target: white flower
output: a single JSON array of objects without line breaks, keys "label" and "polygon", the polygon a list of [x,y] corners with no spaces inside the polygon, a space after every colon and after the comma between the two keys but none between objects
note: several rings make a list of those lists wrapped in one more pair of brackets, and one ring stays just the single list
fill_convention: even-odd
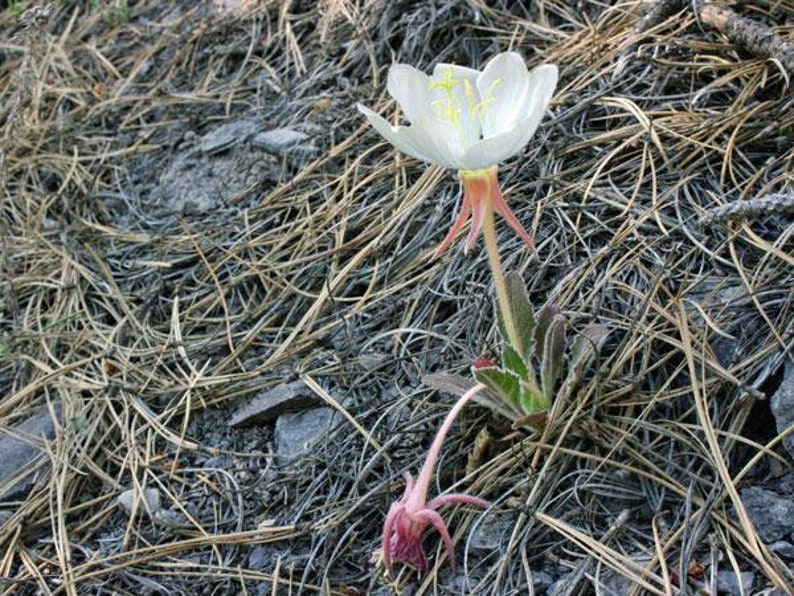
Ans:
[{"label": "white flower", "polygon": [[389,71],[387,87],[410,122],[411,126],[392,126],[383,118],[363,105],[356,106],[380,134],[401,151],[419,159],[457,170],[464,190],[463,203],[451,229],[434,254],[437,258],[448,248],[471,214],[472,225],[464,247],[465,252],[471,249],[489,214],[494,211],[502,215],[530,249],[535,250],[534,242],[505,202],[498,184],[498,164],[521,150],[537,129],[556,87],[558,73],[555,65],[541,65],[529,73],[521,56],[514,52],[504,52],[491,59],[482,71],[449,64],[438,64],[431,77],[406,64],[395,64]]},{"label": "white flower", "polygon": [[410,122],[410,126],[392,126],[383,118],[365,106],[357,106],[376,130],[388,141],[403,152],[418,159],[461,171],[487,169],[518,153],[534,134],[548,106],[556,86],[558,75],[556,65],[542,65],[529,72],[521,56],[514,52],[504,52],[493,57],[481,71],[449,64],[437,64],[431,77],[406,64],[396,64],[389,69],[387,88]]}]

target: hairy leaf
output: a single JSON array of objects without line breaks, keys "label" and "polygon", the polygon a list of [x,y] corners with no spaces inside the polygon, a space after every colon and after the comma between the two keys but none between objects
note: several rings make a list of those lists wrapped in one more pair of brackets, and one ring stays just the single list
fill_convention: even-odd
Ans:
[{"label": "hairy leaf", "polygon": [[566,320],[562,315],[558,314],[553,316],[548,326],[543,345],[543,355],[541,363],[541,379],[543,394],[547,402],[550,403],[553,396],[554,386],[560,376],[565,350],[565,328]]},{"label": "hairy leaf", "polygon": [[474,371],[474,375],[476,380],[496,392],[504,399],[510,403],[515,404],[519,404],[520,389],[519,378],[514,374],[495,367],[493,368],[481,368]]},{"label": "hairy leaf", "polygon": [[554,304],[548,303],[538,311],[536,318],[536,323],[534,331],[534,349],[536,358],[540,361],[543,357],[543,352],[547,331],[550,325],[555,316],[560,315],[561,309]]},{"label": "hairy leaf", "polygon": [[526,379],[530,374],[530,370],[527,363],[524,360],[510,345],[504,345],[502,359],[504,368],[518,376],[519,378]]},{"label": "hairy leaf", "polygon": [[[518,334],[518,339],[521,345],[513,347],[522,357],[528,363],[531,355],[535,323],[534,312],[528,297],[524,281],[518,273],[510,272],[505,277],[509,304]],[[500,327],[504,338],[508,337],[500,313]]]}]

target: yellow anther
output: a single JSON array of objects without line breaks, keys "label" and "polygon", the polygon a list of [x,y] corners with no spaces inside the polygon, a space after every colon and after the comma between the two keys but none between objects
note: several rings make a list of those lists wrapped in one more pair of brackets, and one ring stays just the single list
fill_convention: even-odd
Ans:
[{"label": "yellow anther", "polygon": [[444,69],[443,76],[445,77],[441,80],[431,82],[429,86],[430,90],[437,90],[439,89],[445,91],[449,95],[451,95],[452,91],[458,80],[453,75],[453,70],[450,66]]},{"label": "yellow anther", "polygon": [[441,90],[446,97],[431,102],[431,106],[439,117],[453,124],[459,129],[462,127],[461,115],[454,89],[460,80],[453,75],[454,69],[450,67],[444,69],[443,74],[443,79],[429,82],[429,90]]},{"label": "yellow anther", "polygon": [[472,119],[478,118],[481,124],[483,124],[488,106],[495,101],[495,96],[494,98],[495,90],[502,84],[500,79],[496,79],[490,85],[485,95],[477,104],[472,107]]},{"label": "yellow anther", "polygon": [[480,97],[469,79],[462,77],[454,77],[454,68],[448,67],[443,70],[442,77],[431,81],[429,85],[429,91],[442,91],[443,97],[432,101],[431,106],[438,118],[442,119],[452,124],[457,128],[464,143],[469,139],[474,131],[468,130],[464,132],[464,124],[462,116],[462,98],[460,92],[455,93],[455,87],[462,83],[468,117],[466,122],[473,123],[477,122],[481,127],[484,123],[487,108],[494,100],[495,91],[503,84],[500,79],[493,81],[489,87],[484,97]]},{"label": "yellow anther", "polygon": [[467,99],[469,110],[469,118],[472,122],[477,116],[477,112],[479,108],[479,102],[476,101],[476,97],[475,92],[469,80],[464,80],[464,86],[465,94]]}]

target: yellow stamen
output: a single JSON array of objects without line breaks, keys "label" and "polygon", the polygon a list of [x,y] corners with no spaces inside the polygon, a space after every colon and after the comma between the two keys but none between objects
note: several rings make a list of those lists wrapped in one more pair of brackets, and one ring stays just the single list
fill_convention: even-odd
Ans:
[{"label": "yellow stamen", "polygon": [[[443,70],[442,78],[430,81],[429,86],[430,91],[441,91],[444,96],[431,102],[431,106],[436,114],[440,119],[453,124],[460,134],[462,143],[471,142],[471,131],[464,130],[460,100],[460,95],[455,93],[455,89],[459,83],[463,85],[463,94],[467,102],[468,122],[472,123],[477,122],[482,128],[488,106],[493,102],[496,89],[501,85],[501,80],[497,79],[490,86],[485,96],[478,101],[478,95],[470,80],[462,77],[454,77],[454,68],[448,67]],[[482,137],[478,133],[477,137]]]}]

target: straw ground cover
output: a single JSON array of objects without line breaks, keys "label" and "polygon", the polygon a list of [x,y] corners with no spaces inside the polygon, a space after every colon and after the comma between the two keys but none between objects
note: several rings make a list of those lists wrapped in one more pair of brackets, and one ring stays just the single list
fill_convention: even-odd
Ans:
[{"label": "straw ground cover", "polygon": [[[594,590],[660,594],[713,588],[718,572],[751,572],[753,590],[790,585],[793,558],[763,541],[739,497],[743,486],[792,486],[790,465],[763,397],[777,389],[792,344],[792,218],[785,206],[722,220],[710,210],[741,201],[791,196],[794,108],[789,77],[780,62],[753,56],[702,24],[690,7],[676,8],[641,33],[642,3],[345,2],[192,3],[21,3],[34,12],[1,13],[2,217],[0,221],[0,427],[13,434],[23,421],[47,411],[59,422],[51,441],[20,437],[41,446],[41,456],[0,488],[5,493],[24,472],[35,471],[35,482],[0,507],[0,590],[4,593],[428,593],[590,593]],[[416,469],[454,397],[423,387],[420,378],[431,371],[467,374],[470,358],[495,353],[496,333],[484,250],[428,259],[447,229],[459,194],[452,175],[401,157],[378,140],[353,107],[358,100],[388,113],[383,78],[393,59],[427,68],[439,60],[480,66],[491,54],[510,48],[560,67],[561,79],[550,113],[526,152],[501,169],[504,195],[538,243],[539,256],[530,255],[508,229],[500,228],[506,268],[520,272],[536,305],[551,299],[565,311],[572,335],[593,322],[610,328],[596,363],[540,436],[514,432],[484,410],[469,408],[448,438],[438,490],[463,490],[496,503],[490,512],[459,510],[451,519],[461,564],[453,576],[442,549],[431,549],[435,566],[422,578],[406,569],[391,580],[370,562],[387,507],[402,491],[401,474]],[[286,466],[273,461],[273,423],[229,428],[232,412],[263,391],[298,379],[335,412],[329,429],[306,456]],[[212,131],[243,120],[265,130],[287,127],[309,134],[313,148],[279,157],[263,152],[246,139],[202,153]],[[786,40],[794,37],[790,3],[757,0],[743,11]],[[138,500],[131,515],[116,502],[127,489],[140,496],[155,488],[160,504]]]}]

